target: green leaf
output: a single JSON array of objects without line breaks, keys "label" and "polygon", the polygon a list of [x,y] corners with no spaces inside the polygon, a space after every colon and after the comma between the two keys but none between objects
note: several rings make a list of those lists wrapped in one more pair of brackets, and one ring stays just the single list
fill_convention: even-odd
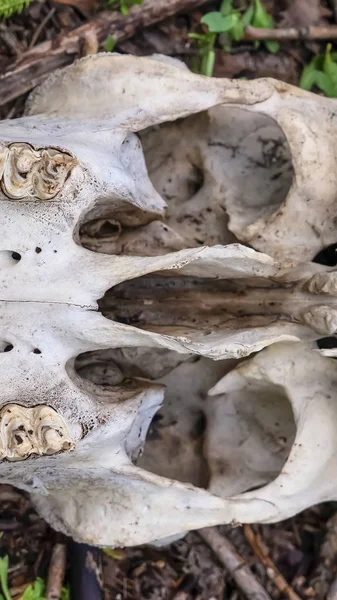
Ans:
[{"label": "green leaf", "polygon": [[319,72],[311,62],[310,64],[306,66],[303,70],[300,80],[299,84],[301,88],[305,90],[310,91],[315,84],[316,82],[316,77]]},{"label": "green leaf", "polygon": [[33,0],[0,0],[0,18],[4,19],[10,17],[11,15],[21,13],[23,9],[29,5]]},{"label": "green leaf", "polygon": [[[331,54],[331,44],[328,44],[326,50],[323,63],[323,71],[329,76],[334,88],[337,88],[337,65],[333,60]],[[334,95],[331,97],[335,97],[335,93]]]},{"label": "green leaf", "polygon": [[252,21],[254,17],[255,9],[253,4],[251,4],[247,10],[241,18],[241,24],[245,27],[252,24]]},{"label": "green leaf", "polygon": [[116,44],[116,41],[114,37],[110,34],[109,34],[104,43],[104,50],[107,52],[112,52]]},{"label": "green leaf", "polygon": [[231,36],[234,41],[239,41],[243,38],[244,32],[244,27],[242,23],[242,20],[241,20],[234,24],[234,25],[230,33],[231,33]]},{"label": "green leaf", "polygon": [[328,44],[325,53],[317,55],[303,70],[300,81],[300,87],[307,90],[311,90],[314,85],[315,85],[329,97],[336,98],[337,96],[337,53],[331,53],[331,44]]},{"label": "green leaf", "polygon": [[112,558],[115,560],[124,560],[126,557],[126,553],[123,551],[124,550],[107,547],[108,548],[104,548],[104,553],[111,558]]},{"label": "green leaf", "polygon": [[128,8],[126,4],[125,0],[121,0],[120,11],[122,14],[126,16],[128,13]]},{"label": "green leaf", "polygon": [[252,26],[260,28],[273,28],[274,24],[272,16],[267,13],[261,4],[260,0],[254,0],[255,6],[254,16],[252,22]]},{"label": "green leaf", "polygon": [[336,96],[336,87],[331,79],[328,74],[327,74],[323,72],[317,72],[316,77],[316,84],[328,97],[332,97],[332,98]]},{"label": "green leaf", "polygon": [[37,578],[33,585],[31,584],[26,588],[22,597],[22,600],[45,600],[44,594],[45,590],[45,585],[44,581],[40,578]]},{"label": "green leaf", "polygon": [[220,13],[224,16],[226,16],[230,14],[233,10],[232,0],[223,0],[220,7]]},{"label": "green leaf", "polygon": [[70,592],[68,587],[62,587],[61,593],[60,600],[70,600]]},{"label": "green leaf", "polygon": [[0,579],[3,595],[4,593],[5,600],[12,600],[11,597],[8,587],[8,568],[9,560],[8,555],[4,556],[6,557],[0,558]]},{"label": "green leaf", "polygon": [[202,41],[208,38],[206,36],[205,34],[189,33],[188,32],[188,37],[192,39],[194,39]]},{"label": "green leaf", "polygon": [[201,23],[208,25],[209,32],[214,33],[222,33],[230,30],[233,26],[238,20],[238,14],[231,14],[227,16],[222,15],[221,12],[214,11],[205,14],[201,19]]},{"label": "green leaf", "polygon": [[280,47],[279,43],[276,41],[269,40],[265,40],[264,43],[269,52],[275,54],[279,51]]}]

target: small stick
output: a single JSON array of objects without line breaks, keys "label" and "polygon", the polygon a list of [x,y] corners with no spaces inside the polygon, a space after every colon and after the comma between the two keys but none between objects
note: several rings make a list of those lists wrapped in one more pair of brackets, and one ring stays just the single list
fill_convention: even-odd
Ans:
[{"label": "small stick", "polygon": [[285,595],[286,595],[289,600],[302,600],[291,587],[277,568],[268,553],[268,549],[263,542],[260,535],[256,535],[250,525],[244,525],[244,530],[245,536],[257,557],[266,568],[267,575],[273,582],[277,589]]},{"label": "small stick", "polygon": [[55,7],[52,7],[48,13],[40,24],[37,28],[35,32],[29,45],[29,49],[33,48],[35,45],[38,39],[44,28],[52,17],[56,11]]},{"label": "small stick", "polygon": [[60,598],[65,571],[66,563],[66,544],[57,543],[53,548],[51,558],[48,574],[47,593],[47,600],[59,600]]},{"label": "small stick", "polygon": [[272,29],[256,28],[248,25],[245,30],[243,39],[248,40],[280,40],[278,41],[287,40],[326,40],[337,39],[337,25],[331,26],[308,26],[300,28],[280,28]]},{"label": "small stick", "polygon": [[249,600],[271,600],[270,596],[254,576],[242,557],[238,554],[233,546],[224,536],[220,535],[216,528],[206,528],[198,531],[201,537],[212,550],[217,557],[220,563],[227,569],[239,588]]}]

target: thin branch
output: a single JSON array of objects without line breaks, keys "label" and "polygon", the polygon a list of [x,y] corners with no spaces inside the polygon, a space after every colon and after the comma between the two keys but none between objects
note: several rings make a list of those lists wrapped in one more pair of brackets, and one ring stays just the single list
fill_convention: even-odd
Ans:
[{"label": "thin branch", "polygon": [[51,558],[48,574],[47,593],[47,600],[60,600],[61,592],[64,578],[66,563],[66,544],[57,543],[53,548]]},{"label": "thin branch", "polygon": [[40,24],[37,28],[35,32],[29,45],[29,49],[33,48],[38,40],[39,37],[45,27],[56,11],[56,7],[52,7],[48,13]]},{"label": "thin branch", "polygon": [[268,549],[263,542],[260,535],[254,533],[254,532],[250,525],[244,525],[244,530],[245,536],[257,557],[266,568],[267,574],[274,584],[276,588],[286,596],[290,600],[302,600],[291,587],[277,568],[271,558],[270,558]]},{"label": "thin branch", "polygon": [[233,546],[224,536],[220,535],[216,528],[206,528],[198,531],[199,534],[212,550],[217,557],[220,563],[224,566],[236,583],[238,587],[245,595],[248,600],[271,600],[270,596],[254,576],[242,557],[238,554]]},{"label": "thin branch", "polygon": [[18,60],[12,64],[7,73],[0,77],[0,106],[1,106],[27,92],[43,81],[47,75],[56,69],[70,64],[81,55],[83,42],[87,37],[89,32],[97,38],[98,42],[102,44],[110,33],[116,41],[126,40],[132,37],[137,31],[182,11],[190,11],[206,3],[206,0],[143,0],[142,5],[133,7],[126,16],[117,11],[103,12],[86,24],[52,40],[43,42],[32,49],[22,54]]},{"label": "thin branch", "polygon": [[334,26],[310,26],[299,28],[280,28],[272,29],[256,28],[248,25],[245,29],[244,38],[246,40],[276,40],[280,41],[285,40],[326,40],[337,39],[337,26],[333,25]]}]

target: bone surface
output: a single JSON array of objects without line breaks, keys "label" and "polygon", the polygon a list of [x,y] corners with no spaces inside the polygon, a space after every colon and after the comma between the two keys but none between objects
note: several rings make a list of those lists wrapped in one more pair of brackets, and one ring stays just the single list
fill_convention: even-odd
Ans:
[{"label": "bone surface", "polygon": [[[335,461],[336,386],[333,360],[320,354],[316,341],[337,334],[337,270],[311,260],[336,240],[335,102],[272,80],[238,81],[203,78],[162,57],[137,58],[129,56],[103,54],[86,58],[48,78],[30,97],[23,118],[0,122],[0,459],[0,478],[30,492],[37,509],[56,530],[93,545],[121,546],[147,543],[217,523],[273,521],[286,518],[316,502],[336,498]],[[314,432],[317,426],[325,442],[320,445]]]}]

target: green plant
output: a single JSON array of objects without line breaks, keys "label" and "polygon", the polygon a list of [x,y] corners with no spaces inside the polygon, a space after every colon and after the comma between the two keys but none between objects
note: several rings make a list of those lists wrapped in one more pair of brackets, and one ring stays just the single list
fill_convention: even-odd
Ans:
[{"label": "green plant", "polygon": [[126,557],[126,555],[124,551],[123,550],[114,548],[113,548],[108,547],[104,548],[104,553],[111,558],[112,558],[115,560],[124,560]]},{"label": "green plant", "polygon": [[118,9],[120,10],[122,14],[127,15],[128,13],[129,8],[134,5],[138,5],[142,4],[142,0],[108,0],[108,6],[111,8]]},{"label": "green plant", "polygon": [[62,587],[61,593],[60,600],[70,600],[70,592],[68,587]]},{"label": "green plant", "polygon": [[[45,582],[41,578],[37,578],[33,584],[28,585],[23,594],[20,600],[46,600],[44,595],[45,591]],[[0,600],[12,600],[8,585],[8,575],[9,557],[7,556],[0,558],[0,579],[2,594],[0,591]],[[70,600],[69,588],[65,587],[62,587],[60,600]]]},{"label": "green plant", "polygon": [[1,557],[0,560],[0,579],[1,587],[3,594],[0,594],[0,600],[11,600],[11,597],[8,586],[8,571],[9,559],[7,555],[5,557]]},{"label": "green plant", "polygon": [[9,17],[14,14],[20,13],[26,7],[28,7],[32,0],[0,0],[0,19],[4,19]]},{"label": "green plant", "polygon": [[45,585],[44,581],[40,578],[36,578],[38,579],[33,583],[35,584],[31,584],[26,588],[22,597],[22,600],[45,600],[44,594],[45,590]]},{"label": "green plant", "polygon": [[114,37],[110,34],[109,34],[104,43],[104,50],[107,52],[112,52],[116,44],[116,41]]},{"label": "green plant", "polygon": [[[207,32],[201,34],[193,33],[189,34],[189,37],[196,40],[199,50],[199,59],[193,69],[207,76],[212,76],[214,67],[215,57],[215,44],[218,35],[222,46],[224,50],[230,50],[233,41],[239,41],[243,39],[245,27],[249,25],[261,28],[273,28],[274,24],[272,16],[267,13],[263,7],[260,0],[252,0],[246,11],[241,15],[241,10],[233,8],[233,0],[223,0],[220,7],[219,11],[212,11],[204,15],[201,20],[201,23],[207,26]],[[265,45],[270,52],[276,53],[279,48],[279,44],[275,41],[264,41]],[[260,42],[254,43],[258,47]]]},{"label": "green plant", "polygon": [[337,97],[337,53],[331,53],[332,45],[328,43],[325,53],[317,55],[303,70],[300,81],[300,88],[307,90],[311,90],[315,85],[324,92],[326,96],[334,98]]}]

